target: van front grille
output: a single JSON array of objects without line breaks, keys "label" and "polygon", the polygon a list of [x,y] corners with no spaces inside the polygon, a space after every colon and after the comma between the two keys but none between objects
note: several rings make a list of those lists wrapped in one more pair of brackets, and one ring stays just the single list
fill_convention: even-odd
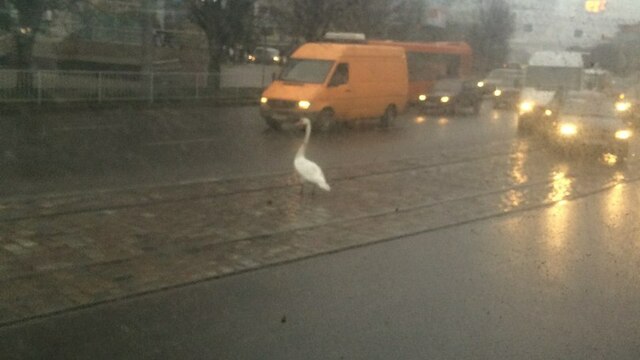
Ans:
[{"label": "van front grille", "polygon": [[295,101],[285,100],[273,99],[269,99],[268,104],[271,108],[276,109],[293,109],[297,106]]}]

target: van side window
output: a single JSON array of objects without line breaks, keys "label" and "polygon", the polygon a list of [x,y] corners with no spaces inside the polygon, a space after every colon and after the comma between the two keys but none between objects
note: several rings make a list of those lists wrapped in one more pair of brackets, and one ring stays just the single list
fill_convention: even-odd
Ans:
[{"label": "van side window", "polygon": [[330,87],[335,87],[340,85],[347,84],[349,80],[349,66],[346,62],[338,64],[334,73],[328,85]]}]

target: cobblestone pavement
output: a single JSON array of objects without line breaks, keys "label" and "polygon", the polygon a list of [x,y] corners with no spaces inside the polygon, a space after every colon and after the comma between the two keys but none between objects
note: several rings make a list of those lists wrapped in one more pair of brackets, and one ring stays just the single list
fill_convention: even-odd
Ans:
[{"label": "cobblestone pavement", "polygon": [[0,325],[93,304],[224,276],[257,268],[438,229],[565,201],[603,191],[622,183],[632,184],[640,180],[640,168],[634,158],[623,167],[614,167],[592,161],[574,162],[559,160],[524,139],[507,142],[381,163],[324,169],[333,191],[302,195],[292,173],[222,181],[200,182],[34,197],[17,197],[1,200],[0,214]]}]

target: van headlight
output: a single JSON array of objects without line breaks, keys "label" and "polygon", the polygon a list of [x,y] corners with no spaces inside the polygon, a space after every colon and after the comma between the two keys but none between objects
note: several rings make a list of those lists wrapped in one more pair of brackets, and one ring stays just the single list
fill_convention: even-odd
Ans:
[{"label": "van headlight", "polygon": [[480,81],[477,83],[477,87],[479,88],[483,88],[485,85],[486,84],[482,81]]},{"label": "van headlight", "polygon": [[427,99],[427,95],[423,94],[422,94],[418,96],[418,100],[421,101],[426,101]]},{"label": "van headlight", "polygon": [[440,98],[440,101],[443,103],[448,103],[450,101],[450,97],[448,96],[444,96]]},{"label": "van headlight", "polygon": [[298,107],[303,110],[307,110],[308,109],[311,107],[311,102],[310,102],[306,100],[302,100],[298,102]]},{"label": "van headlight", "polygon": [[562,123],[564,124],[560,124],[559,131],[559,133],[563,136],[567,137],[571,137],[576,135],[578,131],[577,127],[575,124],[567,123]]},{"label": "van headlight", "polygon": [[273,61],[277,63],[280,62],[281,59],[280,56],[273,56]]},{"label": "van headlight", "polygon": [[268,98],[266,97],[261,97],[260,99],[260,103],[263,104],[267,104],[268,100]]},{"label": "van headlight", "polygon": [[494,94],[495,97],[500,97],[502,95],[502,91],[500,89],[496,89],[493,94]]},{"label": "van headlight", "polygon": [[626,140],[630,138],[632,135],[632,131],[627,129],[623,129],[625,130],[620,130],[616,131],[615,135],[616,139],[622,140]]},{"label": "van headlight", "polygon": [[519,104],[519,109],[521,114],[532,112],[535,106],[535,103],[531,101],[524,101]]},{"label": "van headlight", "polygon": [[618,101],[620,102],[616,102],[615,107],[618,112],[625,112],[631,109],[631,103],[627,101]]}]

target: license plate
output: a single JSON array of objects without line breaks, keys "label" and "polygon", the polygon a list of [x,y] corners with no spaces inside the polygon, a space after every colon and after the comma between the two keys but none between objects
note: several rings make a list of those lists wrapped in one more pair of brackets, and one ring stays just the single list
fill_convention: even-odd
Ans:
[{"label": "license plate", "polygon": [[289,120],[290,118],[290,116],[285,114],[273,114],[271,117],[276,120],[283,121]]}]

